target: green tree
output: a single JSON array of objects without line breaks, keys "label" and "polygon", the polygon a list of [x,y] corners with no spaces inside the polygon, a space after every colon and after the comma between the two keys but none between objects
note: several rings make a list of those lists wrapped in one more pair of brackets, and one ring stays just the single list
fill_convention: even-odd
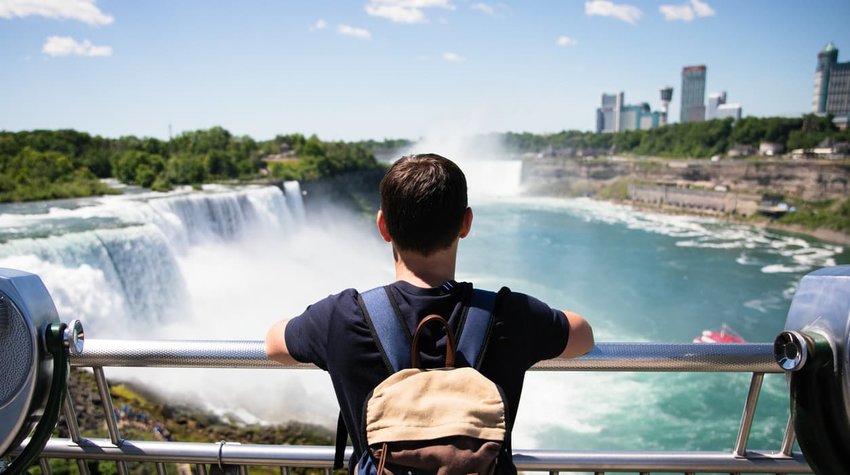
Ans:
[{"label": "green tree", "polygon": [[134,184],[145,187],[150,187],[157,176],[164,172],[166,164],[165,159],[159,155],[147,153],[143,151],[129,150],[122,153],[116,162],[113,171],[114,176],[122,182],[130,184]]},{"label": "green tree", "polygon": [[185,154],[181,154],[172,157],[167,163],[166,170],[166,178],[170,183],[179,184],[200,184],[205,182],[208,176],[205,161],[203,156]]}]

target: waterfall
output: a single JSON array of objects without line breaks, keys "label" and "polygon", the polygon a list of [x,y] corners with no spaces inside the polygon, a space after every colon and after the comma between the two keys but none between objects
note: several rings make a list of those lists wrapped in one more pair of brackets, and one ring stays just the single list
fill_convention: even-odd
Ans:
[{"label": "waterfall", "polygon": [[469,194],[477,197],[481,196],[486,197],[511,196],[519,195],[521,191],[522,161],[518,160],[469,160],[459,163],[467,178]]},{"label": "waterfall", "polygon": [[75,203],[58,203],[44,211],[33,204],[33,213],[5,213],[6,208],[0,208],[0,267],[15,268],[38,274],[48,287],[62,319],[83,318],[89,331],[112,336],[125,336],[129,321],[138,324],[165,324],[192,312],[189,295],[179,259],[194,247],[211,243],[237,243],[249,236],[261,235],[275,237],[294,232],[304,222],[304,212],[299,183],[285,183],[285,193],[276,187],[264,186],[236,187],[206,186],[200,191],[182,190],[166,194],[150,193],[81,200]]}]

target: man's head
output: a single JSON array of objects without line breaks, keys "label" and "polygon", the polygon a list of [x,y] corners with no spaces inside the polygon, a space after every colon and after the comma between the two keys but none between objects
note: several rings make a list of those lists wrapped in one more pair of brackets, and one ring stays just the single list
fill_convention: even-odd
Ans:
[{"label": "man's head", "polygon": [[391,166],[380,184],[381,208],[388,232],[398,250],[413,251],[426,256],[438,250],[448,248],[460,234],[468,207],[466,178],[459,167],[450,160],[435,154],[422,154],[402,157]]}]

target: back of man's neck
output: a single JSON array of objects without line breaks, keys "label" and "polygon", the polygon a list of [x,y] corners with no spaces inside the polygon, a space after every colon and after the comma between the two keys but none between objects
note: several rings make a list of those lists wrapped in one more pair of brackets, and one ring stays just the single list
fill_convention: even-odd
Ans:
[{"label": "back of man's neck", "polygon": [[456,246],[452,246],[448,249],[437,251],[427,256],[407,251],[397,251],[395,265],[396,279],[407,282],[415,286],[425,288],[437,287],[455,278]]}]

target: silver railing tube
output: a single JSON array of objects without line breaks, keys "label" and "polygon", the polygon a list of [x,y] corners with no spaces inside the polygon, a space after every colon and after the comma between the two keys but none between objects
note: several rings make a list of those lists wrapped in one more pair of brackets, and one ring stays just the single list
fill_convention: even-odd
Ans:
[{"label": "silver railing tube", "polygon": [[[124,441],[120,447],[113,444],[107,439],[88,439],[80,446],[67,439],[50,439],[41,456],[48,458],[137,462],[209,464],[218,465],[275,466],[329,468],[333,465],[334,448],[327,446],[288,446],[227,443],[223,447],[218,443]],[[519,471],[561,471],[566,472],[585,471],[608,472],[639,471],[694,473],[714,472],[779,473],[811,473],[809,468],[801,454],[786,456],[776,453],[749,452],[745,459],[728,452],[665,452],[653,451],[633,452],[525,450],[515,450],[514,461]]]},{"label": "silver railing tube", "polygon": [[[600,343],[588,354],[576,359],[554,359],[539,363],[531,369],[538,371],[700,372],[747,372],[753,375],[734,449],[728,452],[589,451],[581,452],[514,449],[514,460],[519,470],[555,473],[562,472],[590,472],[601,474],[618,472],[729,473],[812,473],[802,454],[792,452],[794,436],[790,421],[779,451],[769,453],[746,449],[763,374],[783,372],[774,359],[773,343],[722,344]],[[117,430],[110,430],[110,439],[85,439],[71,426],[71,439],[50,439],[42,454],[42,458],[76,459],[81,468],[87,460],[115,461],[121,474],[126,473],[126,462],[153,462],[158,475],[164,475],[166,462],[187,468],[193,463],[199,475],[207,475],[207,464],[235,467],[240,475],[247,475],[247,466],[276,466],[285,475],[294,467],[312,467],[330,472],[334,456],[334,447],[261,445],[218,442],[161,442],[122,440]],[[113,413],[103,367],[213,368],[268,369],[274,368],[307,369],[316,367],[305,364],[284,365],[266,359],[263,341],[129,340],[87,339],[84,353],[71,355],[71,366],[92,368],[95,372],[99,390],[107,404],[103,405],[107,415]],[[74,412],[66,407],[66,416]]]},{"label": "silver railing tube", "polygon": [[[598,343],[588,355],[573,359],[554,359],[541,362],[534,366],[533,370],[580,371],[671,372],[732,372],[779,373],[783,370],[776,364],[773,354],[773,345],[768,343],[730,344],[629,343]],[[316,368],[307,364],[284,365],[266,359],[263,341],[244,341],[222,340],[218,341],[172,340],[131,340],[87,339],[85,353],[71,356],[71,365],[77,367],[156,367],[181,368]]]}]

